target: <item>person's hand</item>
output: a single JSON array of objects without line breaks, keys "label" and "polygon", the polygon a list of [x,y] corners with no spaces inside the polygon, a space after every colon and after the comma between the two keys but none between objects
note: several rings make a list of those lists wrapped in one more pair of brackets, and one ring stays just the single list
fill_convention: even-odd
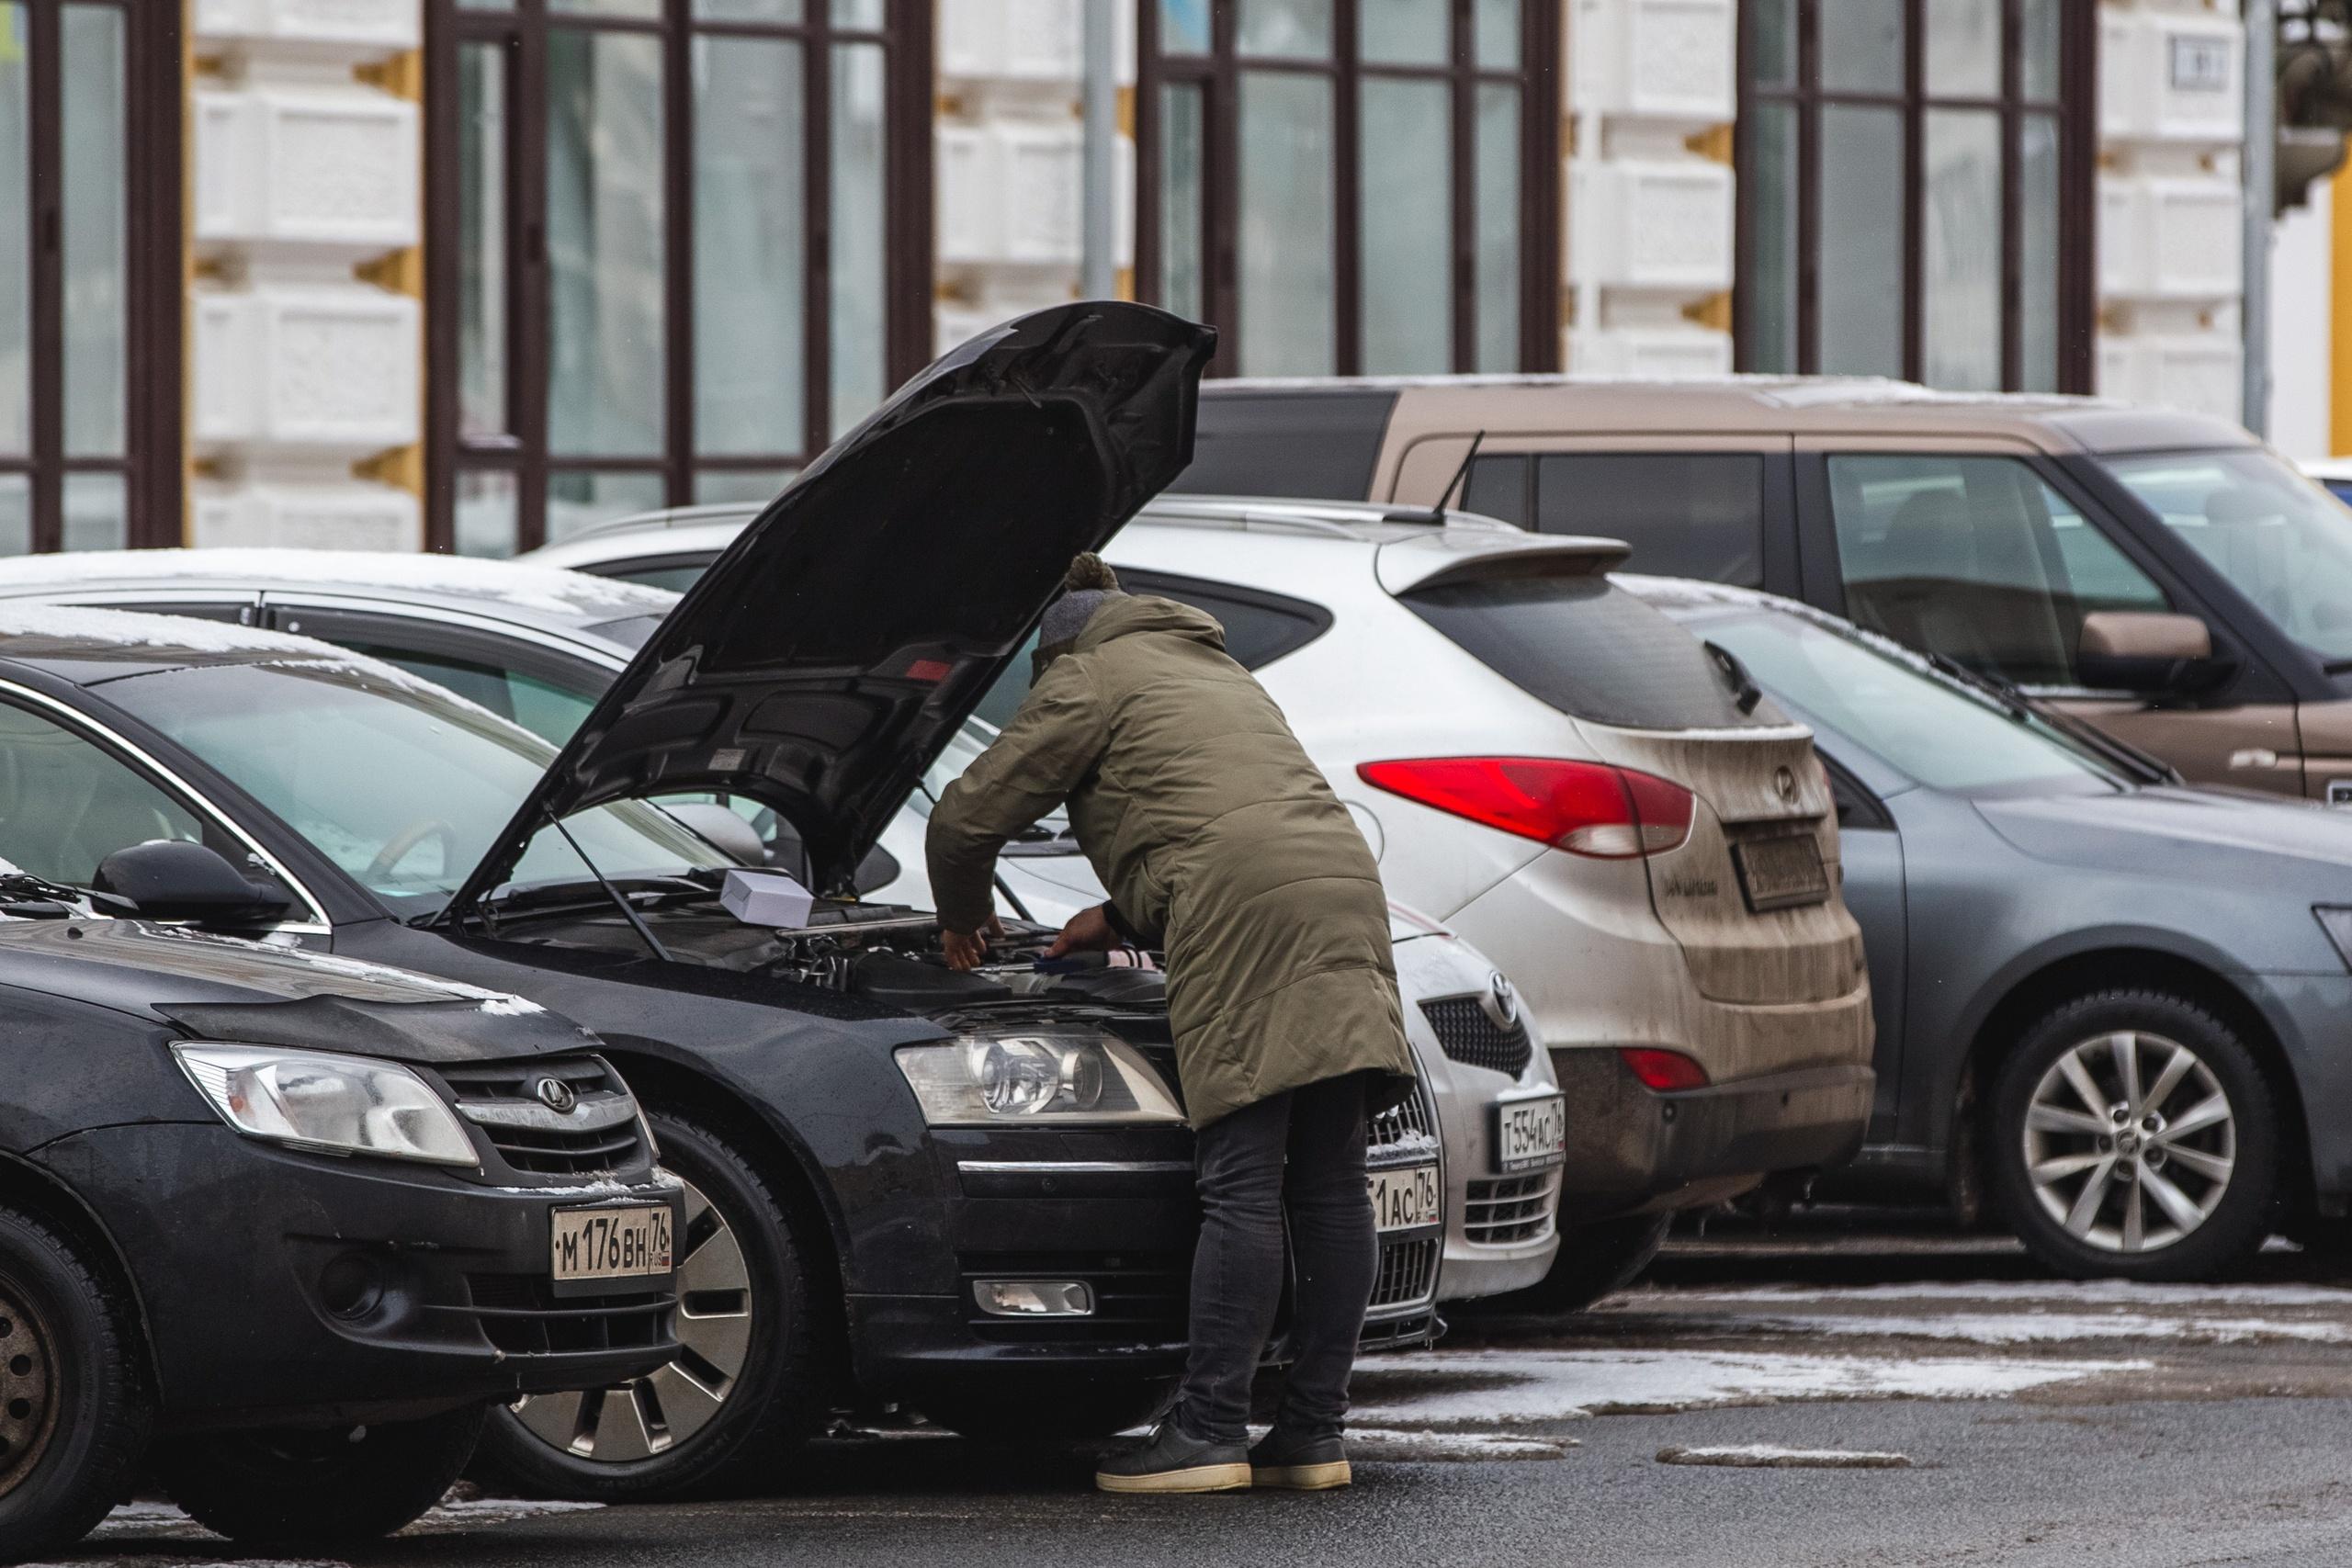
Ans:
[{"label": "person's hand", "polygon": [[943,950],[948,966],[955,971],[967,972],[977,968],[987,955],[989,938],[1003,939],[1004,934],[1000,919],[991,914],[976,931],[967,933],[955,931],[943,927],[941,932]]},{"label": "person's hand", "polygon": [[1119,943],[1120,939],[1109,921],[1104,906],[1098,905],[1083,910],[1070,919],[1057,937],[1046,954],[1048,959],[1059,958],[1074,953],[1106,952]]}]

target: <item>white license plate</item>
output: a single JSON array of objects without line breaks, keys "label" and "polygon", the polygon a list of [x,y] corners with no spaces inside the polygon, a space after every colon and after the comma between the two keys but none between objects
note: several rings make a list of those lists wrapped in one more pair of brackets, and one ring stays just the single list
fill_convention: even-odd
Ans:
[{"label": "white license plate", "polygon": [[554,1213],[551,1243],[551,1273],[557,1283],[665,1275],[673,1271],[673,1213],[666,1206],[559,1210]]},{"label": "white license plate", "polygon": [[1367,1173],[1367,1188],[1374,1213],[1376,1229],[1382,1234],[1433,1226],[1441,1222],[1441,1193],[1437,1165],[1427,1165],[1373,1170]]},{"label": "white license plate", "polygon": [[1510,1174],[1542,1169],[1564,1163],[1566,1140],[1564,1096],[1555,1095],[1498,1104],[1494,1156],[1497,1172]]}]

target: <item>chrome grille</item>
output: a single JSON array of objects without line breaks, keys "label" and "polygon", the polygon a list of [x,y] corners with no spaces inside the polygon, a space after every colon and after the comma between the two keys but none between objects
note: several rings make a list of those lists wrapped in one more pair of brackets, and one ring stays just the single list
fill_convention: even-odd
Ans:
[{"label": "chrome grille", "polygon": [[1446,1055],[1456,1062],[1517,1077],[1532,1059],[1532,1044],[1522,1019],[1506,1028],[1497,1023],[1480,1001],[1471,998],[1453,998],[1421,1002],[1422,1010]]},{"label": "chrome grille", "polygon": [[1503,1246],[1539,1241],[1552,1234],[1556,1220],[1560,1171],[1555,1169],[1516,1176],[1472,1179],[1467,1186],[1464,1222],[1464,1239],[1475,1245]]},{"label": "chrome grille", "polygon": [[1426,1301],[1433,1292],[1442,1237],[1432,1235],[1388,1243],[1382,1247],[1370,1310],[1408,1306]]},{"label": "chrome grille", "polygon": [[[590,1175],[632,1168],[647,1159],[637,1103],[616,1075],[599,1058],[583,1056],[445,1066],[439,1072],[457,1098],[459,1114],[478,1127],[514,1171],[541,1175]],[[550,1077],[568,1087],[575,1102],[569,1111],[558,1112],[541,1101],[536,1086]]]},{"label": "chrome grille", "polygon": [[1433,1157],[1437,1150],[1434,1112],[1425,1085],[1417,1079],[1410,1092],[1401,1103],[1370,1118],[1367,1126],[1367,1154],[1377,1162],[1384,1156],[1425,1152]]}]

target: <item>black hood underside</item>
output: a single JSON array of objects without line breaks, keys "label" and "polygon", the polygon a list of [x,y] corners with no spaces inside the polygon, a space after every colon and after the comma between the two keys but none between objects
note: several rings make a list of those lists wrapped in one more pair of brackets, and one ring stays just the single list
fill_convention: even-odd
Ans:
[{"label": "black hood underside", "polygon": [[885,824],[1042,615],[1073,555],[1100,547],[1190,461],[1199,377],[1216,339],[1212,330],[1145,306],[1091,301],[1038,312],[996,328],[936,362],[810,465],[699,580],[603,697],[446,913],[454,919],[502,881],[531,835],[548,821],[615,799],[714,790],[773,807],[799,830],[812,888],[842,893]]}]

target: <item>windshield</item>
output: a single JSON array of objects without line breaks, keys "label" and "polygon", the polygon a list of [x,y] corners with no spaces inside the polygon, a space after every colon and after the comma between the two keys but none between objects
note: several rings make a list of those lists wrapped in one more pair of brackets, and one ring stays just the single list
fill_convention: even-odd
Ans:
[{"label": "windshield", "polygon": [[[404,916],[437,910],[456,893],[557,753],[548,741],[436,688],[352,665],[288,663],[202,666],[110,682],[106,695],[240,785],[322,854]],[[650,805],[624,802],[580,812],[565,824],[605,876],[619,879],[717,870],[734,863]],[[535,836],[513,874],[514,885],[578,883],[589,873],[560,834],[543,829]]]},{"label": "windshield", "polygon": [[1990,698],[1905,656],[1880,651],[1860,640],[1783,612],[1759,611],[1684,623],[1690,630],[1736,654],[1758,683],[1815,727],[1841,737],[1927,787],[1966,793],[1994,793],[2048,785],[2116,784],[2116,776],[2061,732],[2035,716],[2018,717]]},{"label": "windshield", "polygon": [[2247,448],[2108,458],[2105,467],[2287,635],[2326,660],[2352,659],[2352,512],[2267,451]]}]

